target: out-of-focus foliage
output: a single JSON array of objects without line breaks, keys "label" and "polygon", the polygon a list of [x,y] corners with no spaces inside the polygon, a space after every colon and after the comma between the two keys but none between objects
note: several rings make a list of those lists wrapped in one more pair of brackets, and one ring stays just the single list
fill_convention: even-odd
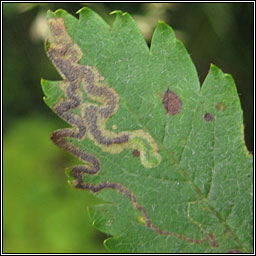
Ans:
[{"label": "out-of-focus foliage", "polygon": [[63,170],[66,164],[73,164],[70,156],[57,149],[52,143],[49,138],[52,129],[56,129],[56,123],[50,119],[40,116],[34,116],[22,119],[15,123],[4,139],[4,159],[3,210],[4,217],[3,222],[4,253],[18,253],[77,252],[105,252],[102,243],[104,236],[99,232],[94,229],[86,216],[86,206],[100,202],[87,192],[75,190],[66,182],[66,177]]},{"label": "out-of-focus foliage", "polygon": [[3,197],[3,216],[4,224],[3,228],[4,248],[4,253],[28,253],[93,252],[104,252],[103,243],[104,235],[94,229],[86,216],[86,207],[100,202],[87,192],[80,191],[73,189],[66,181],[64,170],[66,164],[71,165],[74,163],[71,156],[62,152],[55,147],[49,138],[51,131],[56,128],[56,123],[52,120],[42,116],[33,116],[17,121],[8,132],[4,139],[4,163],[3,168],[4,172]]},{"label": "out-of-focus foliage", "polygon": [[[253,3],[98,3],[82,4],[75,3],[3,3],[3,93],[4,139],[4,252],[102,252],[102,237],[95,238],[97,233],[91,233],[95,240],[89,238],[87,232],[96,232],[87,223],[85,208],[91,198],[88,193],[74,190],[67,185],[63,167],[73,164],[70,157],[54,146],[49,140],[50,132],[56,128],[53,120],[57,120],[53,113],[46,107],[42,99],[43,95],[40,84],[41,76],[50,80],[56,80],[60,79],[44,52],[43,39],[47,32],[44,17],[48,9],[54,10],[61,8],[73,14],[85,5],[96,11],[108,22],[112,24],[114,17],[107,14],[112,11],[120,9],[128,12],[133,16],[143,32],[149,44],[153,30],[159,19],[171,25],[175,30],[177,37],[183,41],[195,64],[199,73],[200,80],[203,81],[209,69],[209,63],[213,63],[234,77],[240,96],[245,120],[245,137],[248,149],[253,151],[253,92]],[[30,120],[30,112],[36,113],[37,117]],[[71,200],[73,205],[71,209]]]}]

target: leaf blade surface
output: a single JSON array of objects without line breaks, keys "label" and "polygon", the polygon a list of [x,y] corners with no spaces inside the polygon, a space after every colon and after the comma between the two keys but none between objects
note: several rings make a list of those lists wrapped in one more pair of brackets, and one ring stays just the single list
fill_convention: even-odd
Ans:
[{"label": "leaf blade surface", "polygon": [[[162,22],[157,25],[149,50],[139,29],[129,14],[115,11],[116,19],[111,29],[100,17],[88,8],[83,8],[79,13],[79,20],[62,10],[48,13],[48,19],[63,19],[68,36],[64,36],[64,43],[59,43],[60,47],[70,41],[73,48],[77,45],[82,52],[81,61],[69,61],[75,56],[63,58],[72,66],[97,67],[100,77],[95,87],[103,86],[118,99],[118,103],[112,105],[117,109],[105,120],[97,114],[98,122],[95,127],[106,137],[114,138],[116,134],[129,136],[128,142],[105,146],[91,130],[83,139],[65,138],[71,146],[65,146],[73,153],[70,147],[80,150],[80,158],[88,153],[95,156],[101,166],[96,175],[83,174],[82,179],[70,169],[68,175],[74,186],[82,187],[97,192],[97,196],[114,204],[95,207],[89,210],[95,227],[114,236],[105,241],[105,246],[115,251],[139,252],[224,252],[235,249],[247,252],[251,250],[252,204],[245,203],[244,196],[251,201],[251,158],[248,154],[243,139],[242,111],[234,83],[231,77],[223,74],[218,68],[212,65],[201,91],[196,70],[185,48],[176,38],[171,28]],[[91,128],[93,122],[86,120],[86,109],[92,108],[101,109],[104,104],[108,106],[106,92],[97,97],[83,87],[88,78],[78,75],[82,79],[77,90],[81,101],[79,105],[67,111]],[[68,100],[67,90],[60,83],[42,80],[42,84],[46,97],[45,102],[56,112],[56,102]],[[171,100],[178,99],[181,103],[174,115],[169,113],[172,102],[164,106],[163,99],[166,92]],[[50,44],[48,51],[56,48]],[[70,82],[64,74],[64,79]]]}]

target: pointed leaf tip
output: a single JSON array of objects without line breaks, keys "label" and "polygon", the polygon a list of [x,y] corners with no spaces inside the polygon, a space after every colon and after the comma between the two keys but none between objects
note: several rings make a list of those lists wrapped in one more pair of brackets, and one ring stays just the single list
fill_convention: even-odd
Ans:
[{"label": "pointed leaf tip", "polygon": [[47,15],[50,15],[55,14],[52,10],[48,9],[50,10],[47,10]]},{"label": "pointed leaf tip", "polygon": [[158,23],[156,28],[155,31],[158,29],[168,31],[173,35],[173,38],[176,38],[173,28],[164,21],[162,20],[158,20]]},{"label": "pointed leaf tip", "polygon": [[45,89],[45,87],[49,85],[49,81],[42,78],[41,78],[40,82],[43,90]]},{"label": "pointed leaf tip", "polygon": [[56,13],[49,9],[46,14],[46,19],[55,18],[56,17]]},{"label": "pointed leaf tip", "polygon": [[123,15],[123,11],[119,10],[115,10],[115,11],[110,12],[110,15],[116,14],[116,15],[120,14],[118,15]]},{"label": "pointed leaf tip", "polygon": [[77,14],[81,14],[79,13],[86,12],[90,11],[92,10],[88,7],[84,7],[80,9],[75,13]]},{"label": "pointed leaf tip", "polygon": [[215,65],[211,63],[210,65],[209,72],[209,73],[213,72],[214,73],[222,73],[223,74],[222,70]]},{"label": "pointed leaf tip", "polygon": [[63,9],[57,9],[55,12],[55,14],[62,14],[67,12]]},{"label": "pointed leaf tip", "polygon": [[44,47],[45,51],[47,52],[49,48],[50,44],[49,40],[48,38],[45,42]]},{"label": "pointed leaf tip", "polygon": [[165,24],[166,26],[166,23],[162,20],[158,20],[158,24]]},{"label": "pointed leaf tip", "polygon": [[44,96],[43,98],[43,102],[44,101],[47,106],[48,104],[47,99],[48,98]]},{"label": "pointed leaf tip", "polygon": [[210,68],[212,68],[217,67],[212,63],[210,63]]}]

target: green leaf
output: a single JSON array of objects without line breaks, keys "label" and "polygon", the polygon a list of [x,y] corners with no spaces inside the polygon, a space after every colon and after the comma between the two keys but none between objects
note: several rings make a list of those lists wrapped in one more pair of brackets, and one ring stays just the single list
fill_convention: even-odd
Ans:
[{"label": "green leaf", "polygon": [[55,39],[47,43],[46,52],[65,81],[59,82],[42,81],[46,104],[74,128],[55,131],[52,136],[53,142],[82,160],[81,166],[67,169],[67,174],[72,185],[80,189],[89,189],[98,197],[109,203],[89,209],[89,213],[96,228],[111,235],[104,243],[110,251],[125,252],[214,253],[225,253],[230,251],[251,252],[253,232],[252,207],[252,157],[248,152],[244,143],[242,112],[234,81],[230,75],[223,74],[221,70],[212,65],[201,90],[196,70],[189,55],[181,42],[176,39],[173,30],[161,21],[157,24],[149,50],[140,30],[129,14],[118,11],[113,12],[116,18],[111,28],[98,15],[88,8],[84,8],[79,11],[79,20],[63,10],[47,13],[49,25]]}]

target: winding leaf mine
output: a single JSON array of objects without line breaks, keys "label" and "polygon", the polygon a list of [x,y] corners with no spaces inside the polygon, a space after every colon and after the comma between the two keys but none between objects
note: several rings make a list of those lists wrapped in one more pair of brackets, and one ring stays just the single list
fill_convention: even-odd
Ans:
[{"label": "winding leaf mine", "polygon": [[[213,247],[217,247],[217,243],[212,234],[206,233],[205,237],[199,240],[187,237],[184,235],[158,229],[151,222],[144,207],[137,202],[136,196],[123,185],[119,183],[104,182],[94,185],[89,183],[85,183],[83,177],[86,174],[95,174],[99,172],[101,168],[100,160],[94,155],[80,149],[67,140],[69,137],[80,141],[85,139],[86,137],[93,141],[96,146],[101,148],[105,152],[112,154],[117,154],[121,152],[125,149],[132,149],[134,155],[140,157],[141,163],[145,168],[153,168],[159,165],[161,161],[161,157],[158,151],[158,147],[151,135],[142,130],[131,131],[127,131],[116,133],[106,129],[106,123],[110,117],[117,113],[118,107],[119,97],[115,90],[102,81],[105,79],[99,74],[97,68],[79,64],[83,54],[79,46],[73,42],[66,29],[63,18],[52,18],[48,20],[49,26],[55,38],[55,42],[47,42],[47,54],[64,80],[59,83],[59,88],[65,93],[65,98],[60,98],[58,102],[54,107],[54,111],[63,119],[73,127],[55,131],[51,137],[52,141],[58,146],[70,152],[81,160],[86,164],[73,167],[71,173],[74,177],[73,186],[80,189],[86,189],[96,193],[104,189],[114,189],[131,200],[133,207],[142,213],[147,227],[162,235],[169,235],[193,243],[201,243],[208,240]],[[80,84],[89,98],[99,104],[84,102],[83,95]],[[75,114],[71,111],[77,108],[81,110],[80,114]]]},{"label": "winding leaf mine", "polygon": [[[72,137],[81,140],[85,138],[86,136],[105,152],[113,154],[117,154],[128,148],[140,150],[141,164],[147,168],[152,168],[158,165],[161,161],[161,157],[158,152],[158,148],[152,137],[147,133],[142,130],[130,131],[116,133],[106,130],[105,126],[108,119],[117,112],[118,108],[119,97],[115,90],[111,88],[106,84],[101,81],[105,79],[98,73],[98,68],[77,64],[82,57],[82,51],[72,40],[68,34],[64,25],[64,21],[61,17],[56,19],[49,19],[49,23],[51,30],[55,37],[57,43],[48,43],[47,53],[64,80],[59,86],[65,93],[66,99],[61,99],[54,108],[57,114],[70,124],[76,128],[76,132],[67,130],[58,131],[53,134],[53,141],[57,144],[65,137]],[[80,83],[90,99],[101,104],[101,107],[96,104],[83,102],[82,95],[80,88]],[[79,107],[81,110],[81,116],[75,115],[69,111]]]}]

